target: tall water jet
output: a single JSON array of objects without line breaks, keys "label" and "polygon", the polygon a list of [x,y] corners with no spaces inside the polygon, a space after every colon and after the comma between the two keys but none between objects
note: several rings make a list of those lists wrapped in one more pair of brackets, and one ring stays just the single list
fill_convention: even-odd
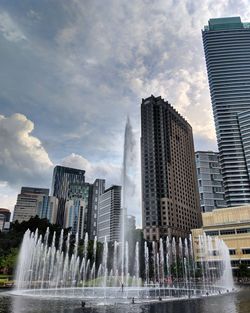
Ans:
[{"label": "tall water jet", "polygon": [[131,198],[135,192],[135,184],[131,178],[131,171],[133,171],[134,163],[136,158],[136,154],[135,149],[136,143],[129,117],[127,117],[124,136],[123,158],[122,173],[122,206],[120,222],[121,227],[120,228],[120,232],[121,252],[122,250],[121,257],[122,279],[122,284],[124,284],[125,259],[129,257],[125,255],[126,251],[125,244],[126,240],[128,240],[127,223],[127,214],[131,208],[130,209],[130,204]]}]

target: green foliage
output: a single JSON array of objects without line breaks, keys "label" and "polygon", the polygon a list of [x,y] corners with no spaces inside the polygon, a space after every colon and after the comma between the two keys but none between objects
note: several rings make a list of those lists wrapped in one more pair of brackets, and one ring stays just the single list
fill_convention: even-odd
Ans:
[{"label": "green foliage", "polygon": [[18,248],[11,248],[8,254],[0,258],[0,268],[1,268],[3,273],[6,274],[12,274],[16,265],[18,254]]},{"label": "green foliage", "polygon": [[[23,238],[24,233],[29,229],[33,232],[37,229],[39,230],[39,234],[44,235],[49,226],[51,235],[55,230],[59,234],[61,230],[61,227],[57,225],[53,225],[49,223],[47,219],[41,219],[37,216],[33,217],[28,221],[20,223],[16,222],[11,224],[11,228],[9,232],[0,232],[0,273],[7,274],[13,274],[15,267],[17,259],[18,252]],[[52,234],[51,236],[50,240],[52,238]]]},{"label": "green foliage", "polygon": [[248,268],[246,264],[241,263],[239,264],[238,273],[238,277],[242,278],[245,277],[250,277],[250,270]]}]

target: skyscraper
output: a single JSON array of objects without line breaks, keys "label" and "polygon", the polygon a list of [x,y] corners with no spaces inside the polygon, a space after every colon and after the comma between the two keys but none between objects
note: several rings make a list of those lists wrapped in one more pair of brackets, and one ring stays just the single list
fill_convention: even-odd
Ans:
[{"label": "skyscraper", "polygon": [[56,166],[54,169],[52,183],[52,188],[51,192],[52,196],[54,196],[58,198],[58,206],[57,223],[62,226],[63,226],[64,222],[65,206],[67,198],[68,199],[71,186],[76,185],[84,187],[85,185],[85,171],[83,170],[66,167],[60,166]]},{"label": "skyscraper", "polygon": [[149,240],[156,240],[167,235],[171,237],[188,237],[190,233],[190,229],[201,226],[201,217],[195,163],[192,129],[186,120],[166,101],[160,97],[156,97],[152,96],[146,99],[142,99],[141,110],[141,151],[142,173],[142,205],[144,237]]},{"label": "skyscraper", "polygon": [[89,238],[93,240],[96,235],[97,237],[98,219],[98,209],[100,198],[100,196],[104,193],[105,189],[105,180],[103,179],[96,179],[92,185],[90,185],[90,201],[88,215],[88,228]]},{"label": "skyscraper", "polygon": [[42,188],[26,187],[22,187],[21,189],[21,193],[18,195],[16,204],[14,210],[13,222],[14,221],[18,221],[19,223],[23,221],[27,221],[32,217],[36,216],[38,213],[38,200],[39,200],[41,196],[48,196],[49,194],[49,189]]},{"label": "skyscraper", "polygon": [[37,214],[41,219],[45,218],[52,224],[56,224],[57,218],[58,203],[58,199],[56,197],[45,195],[40,195],[37,199]]},{"label": "skyscraper", "polygon": [[83,239],[86,232],[86,223],[87,209],[88,203],[83,199],[79,198],[76,198],[72,199],[67,199],[66,202],[65,206],[64,223],[64,228],[71,228],[71,233],[76,234],[77,233],[80,239]]},{"label": "skyscraper", "polygon": [[250,157],[248,145],[250,128],[250,124],[248,114],[250,110],[250,23],[242,23],[240,17],[231,17],[227,18],[222,18],[210,19],[207,26],[205,26],[202,33],[207,69],[211,97],[219,152],[220,161],[222,169],[223,182],[225,190],[225,198],[228,206],[236,206],[243,205],[250,202],[250,174],[248,164],[250,164]]},{"label": "skyscraper", "polygon": [[200,197],[201,211],[204,212],[210,212],[216,208],[226,208],[226,203],[224,199],[224,189],[222,180],[221,169],[219,162],[218,153],[211,151],[196,151],[195,154],[198,183]]},{"label": "skyscraper", "polygon": [[64,221],[64,227],[66,228],[71,227],[73,233],[78,233],[80,239],[84,238],[84,233],[89,232],[88,225],[88,211],[92,209],[91,207],[90,190],[90,183],[73,183],[69,185],[68,194],[65,206]]},{"label": "skyscraper", "polygon": [[121,210],[121,186],[114,185],[104,191],[104,192],[100,197],[98,208],[98,222],[97,233],[98,241],[103,242],[105,241],[105,236],[107,241],[120,241],[120,232],[121,226],[120,228]]}]

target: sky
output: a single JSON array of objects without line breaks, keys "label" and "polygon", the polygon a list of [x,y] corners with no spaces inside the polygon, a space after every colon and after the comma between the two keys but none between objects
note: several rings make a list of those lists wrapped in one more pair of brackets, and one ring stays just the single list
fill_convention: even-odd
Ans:
[{"label": "sky", "polygon": [[131,178],[137,186],[129,213],[136,215],[137,225],[141,225],[140,183],[139,170],[140,110],[141,99],[152,95],[161,96],[172,104],[188,121],[192,125],[196,150],[217,150],[216,140],[201,35],[201,30],[210,18],[233,16],[241,16],[243,22],[250,21],[250,0],[207,0],[201,1],[179,0],[137,0],[133,1],[121,0],[21,0],[0,0],[0,206],[13,209],[20,186],[50,187],[53,168],[57,164],[86,169],[86,180],[91,183],[96,178],[105,178],[108,186],[112,184],[121,184],[121,169],[123,157],[124,128],[129,114],[136,144],[137,157],[134,161],[135,171]]}]

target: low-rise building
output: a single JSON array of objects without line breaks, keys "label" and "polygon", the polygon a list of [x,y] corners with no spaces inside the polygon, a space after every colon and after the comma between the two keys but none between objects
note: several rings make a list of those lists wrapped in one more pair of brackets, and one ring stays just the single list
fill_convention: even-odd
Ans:
[{"label": "low-rise building", "polygon": [[[194,253],[195,259],[198,263],[205,259],[203,253],[200,248],[199,239],[205,234],[212,237],[212,239],[217,237],[223,240],[229,249],[231,263],[233,270],[237,269],[240,263],[247,265],[250,269],[250,206],[242,206],[236,207],[216,209],[211,212],[204,213],[202,214],[203,226],[202,228],[192,230]],[[209,258],[209,262],[216,258],[216,251],[214,251]]]}]

